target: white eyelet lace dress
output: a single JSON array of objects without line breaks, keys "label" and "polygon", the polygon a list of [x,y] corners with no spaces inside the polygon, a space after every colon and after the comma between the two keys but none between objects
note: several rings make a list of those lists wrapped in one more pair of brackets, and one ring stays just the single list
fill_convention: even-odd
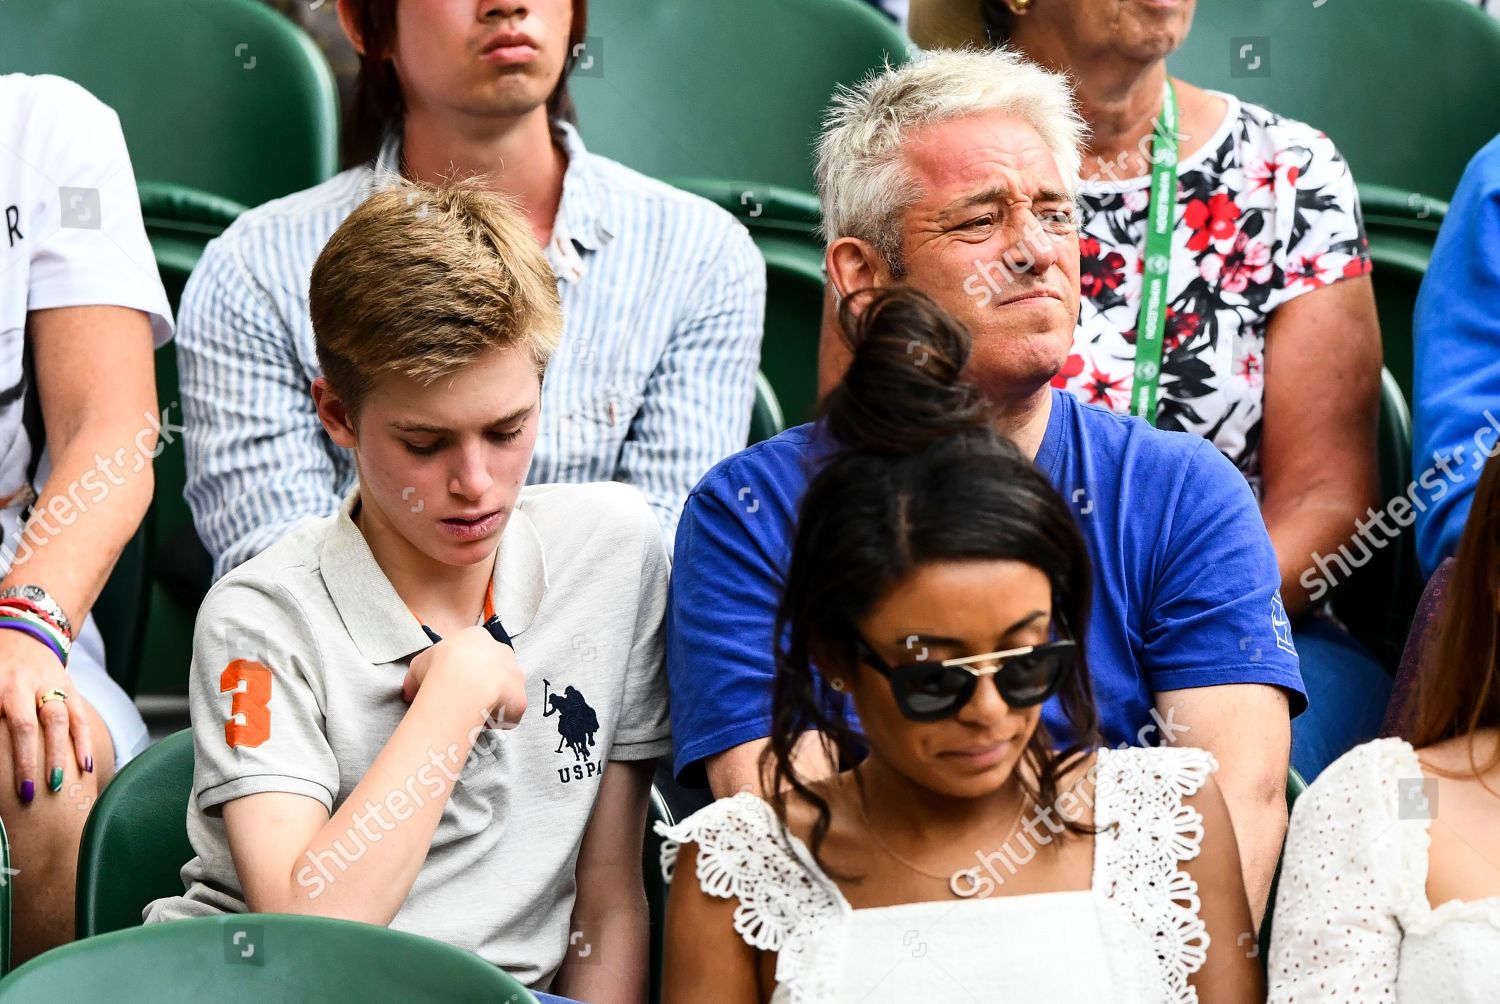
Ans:
[{"label": "white eyelet lace dress", "polygon": [[[1094,806],[1096,825],[1120,824],[1097,835],[1090,890],[926,902],[854,910],[797,837],[788,842],[770,804],[747,792],[716,802],[674,827],[663,827],[662,865],[670,881],[680,843],[697,844],[696,877],[708,895],[737,899],[734,928],[753,948],[777,953],[774,1004],[1059,1000],[1059,980],[1065,975],[1069,1000],[1138,1004],[1185,1004],[1198,1001],[1188,979],[1205,961],[1209,938],[1201,919],[1196,884],[1181,867],[1199,854],[1203,830],[1201,814],[1182,800],[1198,791],[1217,766],[1211,754],[1197,749],[1138,748],[1099,751]],[[992,857],[991,876],[1002,880],[1028,861],[1038,845],[1019,833],[1007,843],[1006,858]],[[975,849],[981,858],[1001,849]]]},{"label": "white eyelet lace dress", "polygon": [[1296,803],[1288,835],[1272,928],[1269,1000],[1274,1004],[1473,1004],[1500,1001],[1500,898],[1448,902],[1433,910],[1426,893],[1430,825],[1421,780],[1423,776],[1415,749],[1401,739],[1380,739],[1355,748],[1327,768]]}]

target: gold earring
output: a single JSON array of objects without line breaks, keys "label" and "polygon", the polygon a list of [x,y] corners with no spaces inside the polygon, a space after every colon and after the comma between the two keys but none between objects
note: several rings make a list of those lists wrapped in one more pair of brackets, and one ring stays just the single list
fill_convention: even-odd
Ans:
[{"label": "gold earring", "polygon": [[845,689],[845,682],[840,678],[834,678],[829,681],[829,685],[834,691],[841,692]]},{"label": "gold earring", "polygon": [[1013,6],[1015,13],[1024,13],[1031,4],[1033,0],[1012,0]]}]

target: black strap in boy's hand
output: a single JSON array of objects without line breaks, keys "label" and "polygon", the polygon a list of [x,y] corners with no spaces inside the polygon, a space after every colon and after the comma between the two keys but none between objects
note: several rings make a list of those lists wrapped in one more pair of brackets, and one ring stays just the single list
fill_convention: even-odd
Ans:
[{"label": "black strap in boy's hand", "polygon": [[[496,641],[514,648],[512,639],[503,627],[497,613],[482,625]],[[443,639],[433,629],[422,623],[421,628],[435,645]]]}]

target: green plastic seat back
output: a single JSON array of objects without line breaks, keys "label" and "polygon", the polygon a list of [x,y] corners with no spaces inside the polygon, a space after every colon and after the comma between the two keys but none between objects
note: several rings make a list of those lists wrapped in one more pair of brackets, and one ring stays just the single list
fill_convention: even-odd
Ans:
[{"label": "green plastic seat back", "polygon": [[[1279,858],[1269,893],[1268,900],[1259,933],[1258,950],[1263,969],[1268,965],[1274,907],[1278,890],[1284,852]],[[1289,818],[1296,801],[1307,788],[1307,784],[1295,768],[1289,768],[1285,794],[1287,809]]]},{"label": "green plastic seat back", "polygon": [[[197,608],[211,581],[211,560],[198,538],[183,493],[185,482],[185,453],[180,433],[153,463],[156,483],[152,509],[154,524],[143,604],[150,613],[141,631],[136,669],[129,692],[183,691],[191,657],[192,626]],[[139,184],[143,216],[159,272],[175,316],[184,287],[207,242],[222,233],[245,209],[238,203],[180,185],[145,181]],[[183,415],[178,385],[176,342],[163,346],[155,355],[158,404],[165,421],[181,426]]]},{"label": "green plastic seat back", "polygon": [[254,0],[92,0],[86,3],[60,3],[55,0],[6,0],[0,14],[0,66],[7,72],[58,74],[82,85],[119,114],[137,178],[176,182],[252,205],[325,181],[337,170],[338,108],[332,73],[317,46],[286,18]]},{"label": "green plastic seat back", "polygon": [[818,342],[822,316],[825,279],[823,268],[824,245],[816,230],[820,216],[816,198],[805,192],[780,186],[754,186],[751,182],[706,178],[671,178],[671,184],[709,199],[734,214],[749,230],[766,264],[767,292],[760,370],[769,381],[784,412],[783,427],[811,421],[817,401]]},{"label": "green plastic seat back", "polygon": [[[126,545],[92,611],[103,636],[110,675],[132,696],[139,692],[143,665],[185,667],[190,659],[190,635],[165,654],[156,638],[163,628],[151,613],[154,590],[163,558],[179,563],[196,551],[206,557],[195,536],[185,543],[182,539],[183,527],[192,534],[192,521],[181,495],[186,471],[180,435],[172,443],[162,442],[162,452],[153,463],[156,484],[153,501],[137,532]],[[139,186],[142,214],[161,278],[175,316],[183,288],[207,241],[219,233],[244,210],[239,204],[193,189],[168,183],[144,181]],[[158,406],[166,422],[181,425],[180,398],[177,391],[175,346],[170,342],[155,354]],[[185,602],[188,625],[207,584],[206,578],[194,599]],[[149,638],[155,641],[151,659],[143,657]],[[161,688],[161,674],[155,671],[150,682]],[[168,532],[159,537],[156,525],[164,521]]]},{"label": "green plastic seat back", "polygon": [[755,240],[767,264],[767,301],[761,367],[775,389],[789,425],[799,425],[813,419],[818,397],[818,351],[825,283],[821,243],[809,238],[770,232],[754,232]]},{"label": "green plastic seat back", "polygon": [[1349,162],[1357,182],[1383,184],[1448,199],[1471,157],[1500,130],[1500,105],[1493,68],[1500,64],[1500,23],[1464,0],[1335,0],[1321,5],[1304,0],[1199,0],[1190,37],[1167,62],[1173,74],[1198,86],[1226,91],[1327,132]]},{"label": "green plastic seat back", "polygon": [[[93,806],[83,834],[78,871],[76,923],[78,937],[91,937],[141,925],[142,910],[153,900],[183,893],[180,870],[194,855],[186,830],[186,817],[191,794],[194,754],[191,730],[182,730],[154,744],[129,764],[109,784]],[[643,850],[643,874],[651,918],[651,972],[653,1001],[659,997],[667,887],[659,867],[662,838],[654,832],[655,821],[673,824],[673,816],[662,795],[652,787]],[[8,891],[0,886],[0,906],[8,905]],[[399,999],[378,994],[378,999]]]},{"label": "green plastic seat back", "polygon": [[747,445],[752,445],[775,436],[785,429],[785,421],[776,395],[764,373],[758,372],[756,376],[756,393]]},{"label": "green plastic seat back", "polygon": [[140,925],[144,908],[153,900],[183,893],[180,869],[195,855],[185,830],[192,785],[194,754],[191,730],[183,730],[155,743],[124,767],[99,796],[89,814],[81,841],[76,891],[76,931],[82,938]]},{"label": "green plastic seat back", "polygon": [[1384,364],[1404,395],[1410,395],[1413,387],[1414,314],[1418,294],[1430,260],[1433,243],[1422,234],[1396,227],[1370,227],[1368,231],[1373,265],[1372,281],[1380,325]]},{"label": "green plastic seat back", "polygon": [[0,1001],[108,1001],[112,1004],[159,1004],[163,1001],[202,1001],[217,1004],[263,1004],[267,1002],[302,1001],[324,1004],[368,1004],[373,1001],[399,1001],[403,1004],[520,1004],[536,1000],[519,982],[477,956],[439,941],[379,926],[318,917],[260,914],[196,918],[148,925],[72,942],[32,959],[0,983]]},{"label": "green plastic seat back", "polygon": [[91,610],[104,644],[107,672],[131,697],[137,692],[147,623],[148,602],[150,593],[150,559],[154,542],[155,507],[153,502],[144,516],[140,525],[123,549]]},{"label": "green plastic seat back", "polygon": [[813,192],[812,152],[819,125],[838,84],[852,84],[885,61],[904,62],[908,41],[892,23],[861,0],[592,0],[589,6],[588,37],[570,81],[583,139],[590,149],[655,177],[691,176],[754,179],[757,185],[780,185]]},{"label": "green plastic seat back", "polygon": [[[1378,548],[1369,545],[1345,544],[1345,548],[1354,559],[1362,558],[1368,546],[1372,556],[1333,591],[1333,609],[1355,637],[1365,644],[1392,673],[1398,664],[1422,585],[1416,562],[1413,529],[1407,526],[1397,537]],[[1392,499],[1405,494],[1410,481],[1412,440],[1411,417],[1405,398],[1389,370],[1383,370],[1377,446],[1380,477],[1380,506],[1385,507]],[[1342,574],[1336,563],[1329,562],[1333,574]],[[1379,534],[1379,527],[1373,527],[1372,535]]]},{"label": "green plastic seat back", "polygon": [[651,790],[646,832],[643,847],[643,872],[650,917],[650,971],[649,1000],[654,1004],[660,1000],[663,974],[665,919],[668,887],[661,870],[661,847],[664,841],[655,831],[655,823],[662,822],[669,826],[675,823],[671,810],[662,795],[654,785]]}]

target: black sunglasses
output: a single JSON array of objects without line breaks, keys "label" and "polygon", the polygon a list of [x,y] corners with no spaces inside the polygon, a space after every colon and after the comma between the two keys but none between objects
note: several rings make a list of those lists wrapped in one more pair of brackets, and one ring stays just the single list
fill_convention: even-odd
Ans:
[{"label": "black sunglasses", "polygon": [[[915,721],[936,721],[956,714],[973,696],[982,677],[991,675],[1003,700],[1013,709],[1039,705],[1055,694],[1076,660],[1077,646],[1073,640],[1059,640],[1039,645],[939,661],[918,661],[891,667],[863,639],[856,635],[856,650],[861,660],[888,679],[898,706],[906,717]],[[990,668],[972,668],[972,663],[993,662]]]}]

